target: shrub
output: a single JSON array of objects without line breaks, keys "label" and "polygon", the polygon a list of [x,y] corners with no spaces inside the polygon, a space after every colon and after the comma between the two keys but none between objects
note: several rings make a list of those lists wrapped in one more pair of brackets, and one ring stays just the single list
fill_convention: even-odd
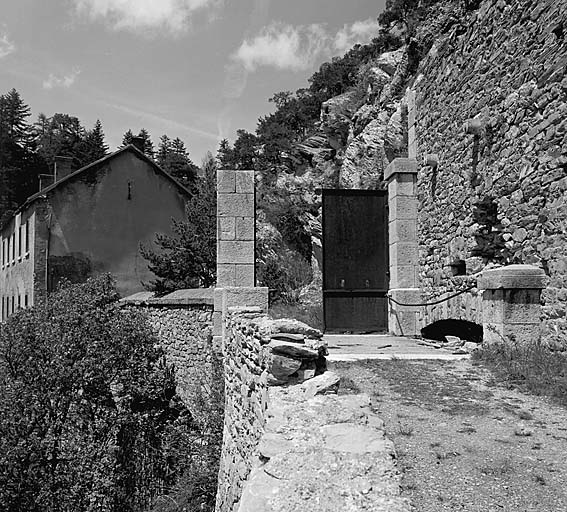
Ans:
[{"label": "shrub", "polygon": [[104,274],[81,285],[65,285],[45,301],[11,316],[0,328],[0,377],[3,392],[0,396],[0,510],[19,511],[136,511],[146,509],[154,497],[167,491],[178,481],[187,465],[178,463],[183,457],[190,459],[201,439],[199,427],[176,394],[173,368],[167,364],[152,331],[139,311],[119,306],[113,280]]}]

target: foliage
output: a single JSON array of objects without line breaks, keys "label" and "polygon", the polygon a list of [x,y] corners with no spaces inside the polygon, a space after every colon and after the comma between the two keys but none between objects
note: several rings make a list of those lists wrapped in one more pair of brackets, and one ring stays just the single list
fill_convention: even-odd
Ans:
[{"label": "foliage", "polygon": [[173,219],[171,228],[174,235],[158,234],[154,243],[159,247],[158,251],[142,246],[141,251],[142,255],[149,263],[148,267],[158,278],[147,284],[148,289],[155,291],[158,295],[165,294],[178,289],[198,287],[208,287],[214,285],[216,278],[216,163],[210,152],[203,162],[203,177],[198,180],[195,186],[195,193],[186,206],[186,221]]},{"label": "foliage", "polygon": [[[139,137],[143,139],[143,151],[149,158],[153,159],[155,155],[154,145],[152,141],[148,131],[144,128],[142,128],[136,137]],[[122,147],[132,144],[133,139],[135,136],[132,131],[129,129],[124,133],[122,141]]]},{"label": "foliage", "polygon": [[196,180],[198,168],[191,160],[188,152],[183,141],[178,138],[171,140],[167,135],[163,135],[160,139],[156,156],[156,160],[159,166],[185,186],[191,188]]},{"label": "foliage", "polygon": [[175,452],[179,461],[181,451],[192,445],[198,428],[176,394],[173,369],[166,364],[156,339],[141,312],[119,307],[112,279],[105,275],[78,285],[68,285],[51,295],[47,301],[11,316],[0,329],[0,376],[3,392],[0,397],[0,509],[14,511],[136,511],[145,509],[153,498],[176,483],[184,469],[169,455]]}]

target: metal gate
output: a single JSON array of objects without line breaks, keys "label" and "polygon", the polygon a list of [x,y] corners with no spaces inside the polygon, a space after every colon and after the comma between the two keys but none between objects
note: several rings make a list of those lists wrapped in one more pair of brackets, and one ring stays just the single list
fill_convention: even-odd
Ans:
[{"label": "metal gate", "polygon": [[384,332],[388,330],[387,317],[388,261],[387,192],[370,190],[323,190],[323,296],[325,331],[330,332]]}]

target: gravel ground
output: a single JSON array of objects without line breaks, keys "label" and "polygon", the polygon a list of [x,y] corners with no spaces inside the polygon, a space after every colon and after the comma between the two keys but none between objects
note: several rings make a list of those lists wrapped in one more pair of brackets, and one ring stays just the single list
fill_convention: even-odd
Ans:
[{"label": "gravel ground", "polygon": [[505,388],[496,384],[489,371],[466,360],[456,361],[364,361],[353,363],[331,363],[330,368],[343,376],[340,393],[367,392],[372,398],[372,406],[386,423],[386,433],[395,443],[399,466],[403,473],[402,484],[403,495],[410,498],[416,512],[458,511],[475,512],[510,511],[567,512],[567,409],[553,405],[544,399]]}]

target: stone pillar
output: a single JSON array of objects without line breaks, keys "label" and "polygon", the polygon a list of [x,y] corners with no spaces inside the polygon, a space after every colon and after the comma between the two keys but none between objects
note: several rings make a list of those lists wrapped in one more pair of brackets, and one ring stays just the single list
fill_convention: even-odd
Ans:
[{"label": "stone pillar", "polygon": [[484,290],[482,298],[483,322],[483,338],[485,343],[504,342],[514,341],[520,343],[536,341],[540,338],[541,318],[541,290],[545,288],[547,279],[542,269],[529,265],[512,265],[483,271],[478,281],[479,289]]},{"label": "stone pillar", "polygon": [[[406,304],[416,304],[421,302],[421,295],[418,284],[417,210],[418,206],[417,191],[417,161],[412,158],[396,158],[388,166],[385,171],[385,179],[388,183],[389,231],[389,268],[390,274],[389,295],[393,299]],[[417,323],[419,307],[415,306],[401,306],[390,301],[389,308],[389,331],[397,335],[414,336],[419,332]]]},{"label": "stone pillar", "polygon": [[229,307],[259,307],[267,311],[267,288],[255,288],[255,194],[254,171],[246,170],[217,170],[217,285],[214,296],[214,327],[213,332],[217,342],[222,334],[223,317]]}]

